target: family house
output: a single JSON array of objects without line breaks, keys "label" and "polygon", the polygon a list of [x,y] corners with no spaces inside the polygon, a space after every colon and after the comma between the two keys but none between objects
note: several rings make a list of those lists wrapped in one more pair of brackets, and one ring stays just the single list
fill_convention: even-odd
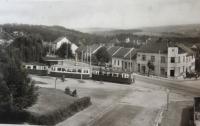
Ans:
[{"label": "family house", "polygon": [[[127,72],[131,72],[135,71],[135,65],[136,61],[135,58],[136,54],[136,50],[133,48],[116,47],[113,47],[107,51],[111,54],[112,58],[112,66],[113,70],[119,70]],[[117,51],[112,51],[115,50]]]},{"label": "family house", "polygon": [[68,39],[65,37],[61,37],[55,40],[55,41],[50,44],[53,52],[54,52],[61,47],[62,44],[66,43],[67,44],[71,44],[71,49],[73,54],[75,54],[75,52],[78,47],[77,45],[73,43]]}]

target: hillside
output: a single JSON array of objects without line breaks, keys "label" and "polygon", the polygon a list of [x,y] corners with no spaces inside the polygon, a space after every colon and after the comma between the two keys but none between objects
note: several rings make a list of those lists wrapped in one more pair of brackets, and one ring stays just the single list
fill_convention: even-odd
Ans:
[{"label": "hillside", "polygon": [[68,29],[64,27],[60,26],[52,26],[36,25],[18,24],[3,24],[5,25],[0,25],[1,28],[2,26],[2,31],[4,31],[0,33],[1,38],[9,40],[15,38],[18,34],[27,35],[32,35],[36,36],[40,38],[44,41],[46,41],[50,42],[54,41],[59,37],[63,36],[67,36],[67,38],[78,45],[96,43],[105,42],[105,38],[101,36],[88,34],[89,33],[83,33],[72,29]]},{"label": "hillside", "polygon": [[104,28],[103,29],[99,28],[95,31],[95,29],[92,29],[92,30],[88,32],[91,33],[99,35],[111,35],[122,34],[126,34],[130,33],[136,35],[142,35],[164,37],[199,37],[200,35],[200,24],[190,24],[186,25],[178,25],[166,26],[150,27],[146,27],[135,29],[117,29],[103,30]]}]

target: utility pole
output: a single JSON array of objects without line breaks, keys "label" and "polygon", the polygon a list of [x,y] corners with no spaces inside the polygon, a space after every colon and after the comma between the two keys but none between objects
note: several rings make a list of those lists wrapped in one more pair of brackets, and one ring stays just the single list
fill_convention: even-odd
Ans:
[{"label": "utility pole", "polygon": [[160,76],[160,59],[161,61],[160,53],[160,49],[159,51],[158,54],[159,52],[158,61],[158,76]]},{"label": "utility pole", "polygon": [[55,88],[56,90],[56,85],[57,77],[55,79]]},{"label": "utility pole", "polygon": [[82,79],[82,74],[83,70],[82,72],[83,68],[82,70],[83,66],[83,52],[82,50],[81,62],[82,66],[81,64],[82,68],[81,66],[81,81]]},{"label": "utility pole", "polygon": [[87,51],[86,56],[86,62],[88,65],[88,45],[86,48],[86,53]]},{"label": "utility pole", "polygon": [[166,92],[167,94],[167,106],[166,111],[168,111],[169,105],[169,98],[170,90],[168,88]]},{"label": "utility pole", "polygon": [[92,58],[91,49],[90,47],[90,68],[91,66]]},{"label": "utility pole", "polygon": [[90,50],[90,77],[92,77],[92,62],[91,64],[92,59],[91,50],[91,46],[89,50]]}]

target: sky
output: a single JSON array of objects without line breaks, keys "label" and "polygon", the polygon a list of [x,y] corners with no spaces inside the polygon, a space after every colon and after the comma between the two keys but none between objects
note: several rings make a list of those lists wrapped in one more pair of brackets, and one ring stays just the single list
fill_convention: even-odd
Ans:
[{"label": "sky", "polygon": [[126,29],[143,27],[154,26],[172,25],[185,24],[200,24],[200,0],[0,0],[0,24],[9,23],[35,24],[48,25],[59,25],[63,26],[67,28],[106,28],[122,28]]}]

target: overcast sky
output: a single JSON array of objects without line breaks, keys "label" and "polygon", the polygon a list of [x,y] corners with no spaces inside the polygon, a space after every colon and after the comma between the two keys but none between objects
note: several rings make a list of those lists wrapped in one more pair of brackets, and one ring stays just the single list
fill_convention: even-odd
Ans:
[{"label": "overcast sky", "polygon": [[200,23],[200,0],[0,0],[0,23],[24,23],[33,24],[56,25],[60,25],[64,26],[68,28],[80,28],[97,27],[120,28],[133,28],[149,26],[171,25],[180,24],[185,24]]}]

